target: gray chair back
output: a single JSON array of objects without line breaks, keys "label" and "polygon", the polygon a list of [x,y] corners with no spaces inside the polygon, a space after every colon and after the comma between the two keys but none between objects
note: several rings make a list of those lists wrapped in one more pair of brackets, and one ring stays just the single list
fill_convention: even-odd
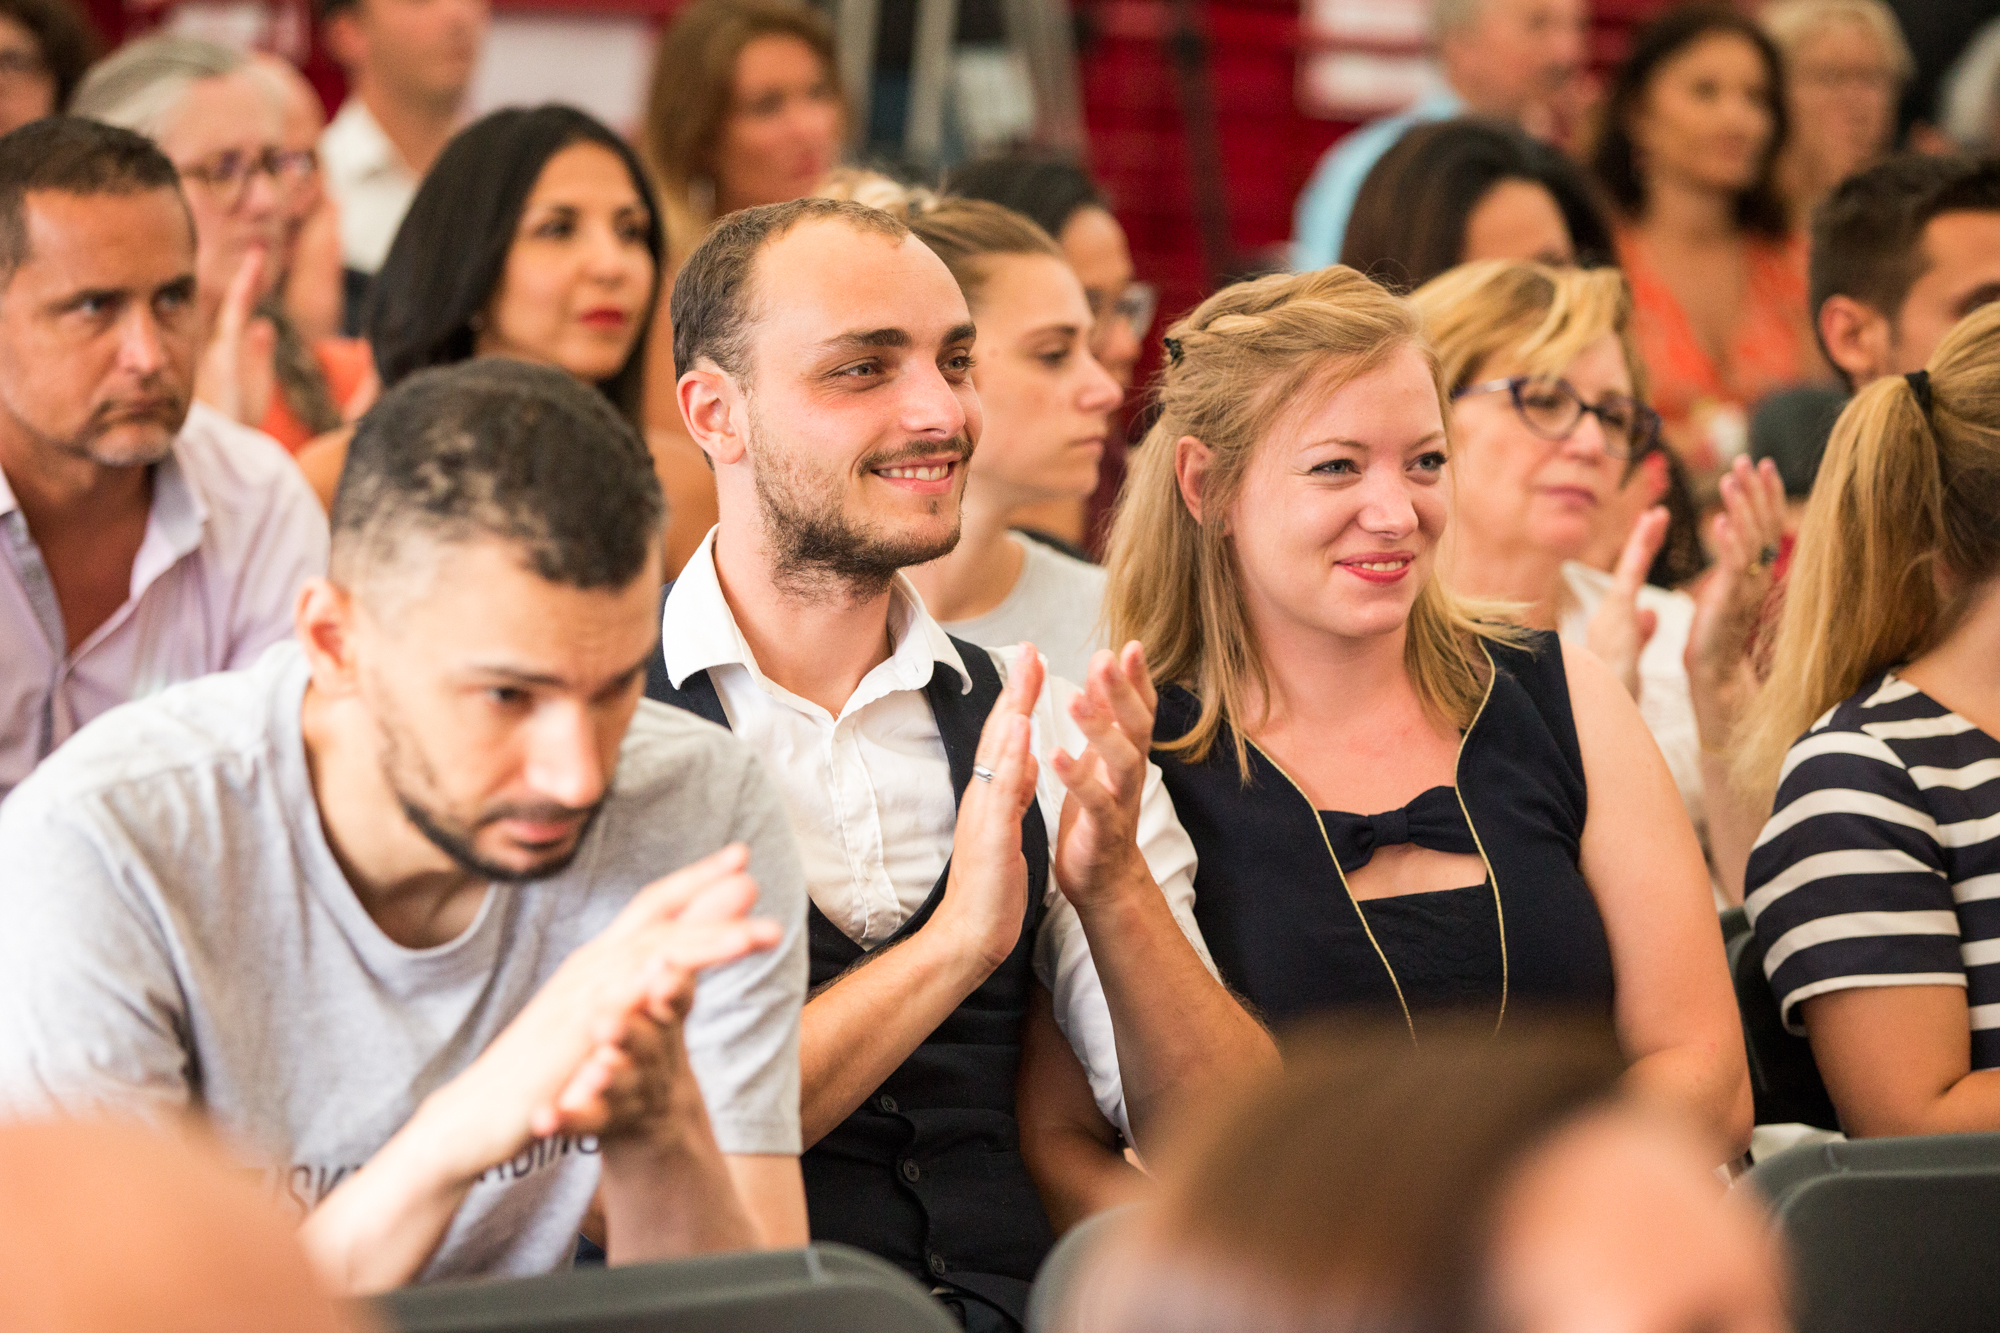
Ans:
[{"label": "gray chair back", "polygon": [[869,1254],[837,1244],[818,1244],[802,1250],[716,1255],[662,1263],[582,1270],[540,1277],[437,1284],[402,1289],[373,1301],[375,1317],[392,1333],[957,1333],[957,1324],[931,1295],[907,1275]]},{"label": "gray chair back", "polygon": [[1758,1164],[1745,1179],[1764,1196],[1789,1244],[1799,1333],[1973,1333],[2000,1329],[2000,1264],[1994,1261],[1996,1229],[2000,1229],[2000,1133],[1808,1144],[1796,1147]]}]

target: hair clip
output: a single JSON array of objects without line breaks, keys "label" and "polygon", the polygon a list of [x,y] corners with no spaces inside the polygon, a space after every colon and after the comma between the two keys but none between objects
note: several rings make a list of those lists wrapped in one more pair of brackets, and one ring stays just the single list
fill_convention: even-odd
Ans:
[{"label": "hair clip", "polygon": [[1181,340],[1171,336],[1165,336],[1162,341],[1168,355],[1170,364],[1177,365],[1181,362],[1184,352]]},{"label": "hair clip", "polygon": [[1927,419],[1931,416],[1933,400],[1930,378],[1927,370],[1919,369],[1904,376],[1907,383],[1922,413]]}]

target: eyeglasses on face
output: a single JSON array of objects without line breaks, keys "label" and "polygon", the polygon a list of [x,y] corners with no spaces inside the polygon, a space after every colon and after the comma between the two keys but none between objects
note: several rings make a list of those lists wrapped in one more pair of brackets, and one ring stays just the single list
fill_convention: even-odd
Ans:
[{"label": "eyeglasses on face", "polygon": [[180,166],[180,175],[205,187],[229,210],[240,206],[255,176],[261,173],[270,176],[280,194],[289,194],[309,182],[319,170],[319,160],[314,150],[287,150],[268,146],[260,152],[250,153],[232,149],[223,151],[204,161]]},{"label": "eyeglasses on face", "polygon": [[1453,401],[1487,393],[1507,392],[1518,417],[1529,430],[1540,438],[1557,442],[1569,439],[1586,414],[1598,418],[1608,456],[1631,462],[1651,451],[1659,443],[1661,420],[1655,411],[1625,394],[1607,394],[1595,405],[1586,403],[1566,380],[1523,375],[1483,382],[1460,389],[1452,395]]},{"label": "eyeglasses on face", "polygon": [[1126,285],[1122,291],[1107,301],[1101,291],[1090,293],[1090,303],[1095,325],[1092,343],[1101,346],[1114,324],[1123,323],[1130,329],[1134,337],[1142,339],[1153,322],[1158,306],[1158,290],[1150,283],[1136,281]]}]

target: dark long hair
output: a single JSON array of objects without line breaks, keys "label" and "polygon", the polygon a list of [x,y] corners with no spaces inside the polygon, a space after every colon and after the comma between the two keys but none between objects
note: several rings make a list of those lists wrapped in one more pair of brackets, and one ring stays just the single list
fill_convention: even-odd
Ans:
[{"label": "dark long hair", "polygon": [[1638,218],[1646,209],[1645,184],[1631,135],[1631,124],[1659,67],[1703,38],[1716,34],[1737,35],[1755,46],[1767,69],[1773,131],[1755,182],[1736,198],[1736,222],[1749,232],[1774,240],[1788,235],[1791,218],[1775,179],[1775,166],[1788,134],[1783,60],[1774,44],[1756,23],[1728,6],[1704,1],[1669,9],[1640,31],[1627,58],[1617,72],[1606,105],[1603,129],[1590,163],[1603,190],[1627,216]]},{"label": "dark long hair", "polygon": [[1400,290],[1411,290],[1463,261],[1466,230],[1471,214],[1494,187],[1504,180],[1517,179],[1539,184],[1549,191],[1562,213],[1580,267],[1598,267],[1615,262],[1612,231],[1591,182],[1565,155],[1510,125],[1492,120],[1464,118],[1418,126],[1405,133],[1371,170],[1361,186],[1343,240],[1340,261]]},{"label": "dark long hair", "polygon": [[549,159],[577,142],[598,144],[615,153],[624,164],[648,214],[646,245],[654,261],[655,285],[644,304],[632,350],[618,372],[596,385],[630,421],[638,422],[646,344],[664,268],[664,238],[657,202],[635,153],[613,131],[582,111],[561,104],[497,111],[481,118],[455,135],[424,180],[371,287],[365,330],[385,390],[417,370],[469,360],[474,356],[474,319],[486,310],[501,281],[525,204]]}]

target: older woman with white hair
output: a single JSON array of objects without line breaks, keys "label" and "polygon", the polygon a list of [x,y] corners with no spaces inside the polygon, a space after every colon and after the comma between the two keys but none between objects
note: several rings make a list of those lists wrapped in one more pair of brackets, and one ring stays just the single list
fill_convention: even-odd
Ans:
[{"label": "older woman with white hair", "polygon": [[1881,0],[1778,0],[1763,10],[1760,21],[1785,58],[1790,133],[1778,171],[1798,230],[1808,229],[1812,210],[1841,180],[1873,164],[1890,148],[1895,131],[1897,100],[1915,70],[1912,55],[1893,11]]},{"label": "older woman with white hair", "polygon": [[334,339],[306,347],[275,298],[288,271],[298,231],[292,224],[294,200],[313,186],[318,167],[313,151],[287,146],[283,98],[273,80],[244,54],[212,42],[177,36],[157,36],[130,43],[91,68],[76,91],[71,113],[141,133],[154,140],[180,171],[197,235],[196,277],[201,316],[211,331],[197,382],[197,397],[237,421],[264,429],[292,449],[343,422],[343,405],[367,374],[367,362]]}]

